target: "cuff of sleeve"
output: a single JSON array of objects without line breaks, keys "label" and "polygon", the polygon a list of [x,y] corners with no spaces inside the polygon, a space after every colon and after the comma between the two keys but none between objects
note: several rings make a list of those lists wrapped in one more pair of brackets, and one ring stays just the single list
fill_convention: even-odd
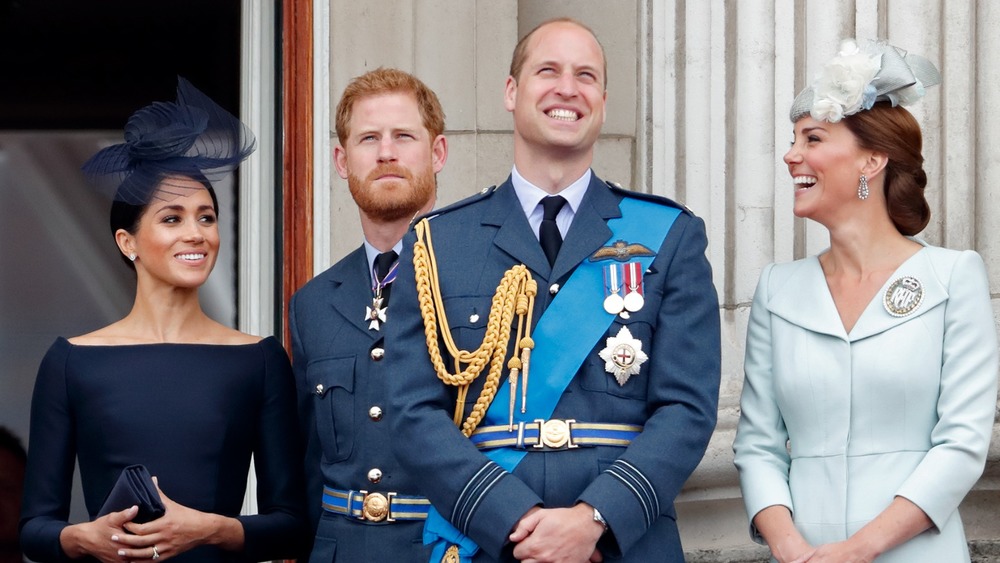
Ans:
[{"label": "cuff of sleeve", "polygon": [[649,483],[634,467],[623,460],[619,460],[596,478],[577,499],[597,508],[608,522],[609,529],[600,542],[602,552],[615,556],[628,551],[646,532],[661,512],[656,496]]},{"label": "cuff of sleeve", "polygon": [[533,507],[542,504],[542,500],[526,485],[508,472],[488,490],[479,500],[476,507],[469,517],[468,522],[453,522],[457,528],[475,541],[483,551],[494,558],[498,558],[514,527],[527,511]]},{"label": "cuff of sleeve", "polygon": [[63,549],[60,538],[62,531],[70,524],[60,521],[53,521],[34,528],[28,534],[23,527],[20,536],[21,546],[25,556],[33,560],[42,561],[46,560],[66,563],[74,561]]},{"label": "cuff of sleeve", "polygon": [[305,519],[300,520],[295,518],[276,514],[258,514],[256,515],[241,515],[236,518],[243,528],[244,538],[242,553],[245,559],[257,561],[284,559],[292,558],[303,551],[307,542],[313,539],[307,535]]}]

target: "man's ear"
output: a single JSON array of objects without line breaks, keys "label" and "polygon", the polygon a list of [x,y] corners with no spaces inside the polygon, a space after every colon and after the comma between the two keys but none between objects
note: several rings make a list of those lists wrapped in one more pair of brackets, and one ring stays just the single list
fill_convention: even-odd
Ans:
[{"label": "man's ear", "polygon": [[443,135],[438,135],[432,142],[432,169],[435,174],[442,170],[447,160],[448,152],[448,146],[446,137]]},{"label": "man's ear", "polygon": [[339,144],[336,144],[333,150],[333,157],[334,164],[339,176],[343,179],[347,179],[349,172],[346,161],[347,157],[345,149]]},{"label": "man's ear", "polygon": [[504,99],[504,107],[508,112],[512,112],[516,104],[517,82],[513,76],[508,76],[505,84]]}]

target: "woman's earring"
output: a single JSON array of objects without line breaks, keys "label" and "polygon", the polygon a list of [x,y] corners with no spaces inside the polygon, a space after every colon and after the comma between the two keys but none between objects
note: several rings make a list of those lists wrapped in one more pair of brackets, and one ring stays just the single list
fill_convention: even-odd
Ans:
[{"label": "woman's earring", "polygon": [[128,256],[129,260],[133,262],[135,261],[137,256],[135,252],[130,252]]},{"label": "woman's earring", "polygon": [[866,200],[869,196],[869,189],[867,177],[861,174],[859,182],[858,191],[857,193],[860,200]]}]

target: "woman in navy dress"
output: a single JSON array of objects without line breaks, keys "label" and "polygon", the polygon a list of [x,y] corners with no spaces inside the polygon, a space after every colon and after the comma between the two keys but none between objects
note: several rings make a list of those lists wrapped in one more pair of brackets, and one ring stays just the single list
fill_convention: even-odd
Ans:
[{"label": "woman in navy dress", "polygon": [[[138,282],[133,308],[125,318],[94,332],[68,339],[58,338],[41,363],[32,401],[29,456],[20,535],[25,555],[38,562],[61,561],[89,556],[101,560],[255,561],[296,556],[305,528],[293,381],[287,356],[277,340],[240,333],[209,318],[199,305],[198,290],[210,274],[219,252],[218,203],[210,181],[231,171],[254,150],[253,134],[241,123],[181,78],[176,103],[155,103],[136,112],[125,127],[125,143],[102,150],[83,166],[86,173],[116,187],[110,227],[127,264],[135,270]],[[95,518],[123,467],[143,463],[157,480],[166,515],[147,523],[134,523],[137,507]],[[72,524],[68,522],[74,464],[79,462],[86,506],[92,521]],[[240,516],[252,454],[257,478],[258,515]]]}]

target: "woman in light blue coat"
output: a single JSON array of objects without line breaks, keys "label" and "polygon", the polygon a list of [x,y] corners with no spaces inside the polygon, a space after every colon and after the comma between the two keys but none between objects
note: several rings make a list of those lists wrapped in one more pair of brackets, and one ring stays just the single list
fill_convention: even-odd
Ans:
[{"label": "woman in light blue coat", "polygon": [[733,450],[754,540],[766,544],[779,562],[860,562],[969,561],[966,540],[957,507],[983,471],[991,433],[997,386],[997,340],[984,263],[976,252],[939,249],[912,237],[929,222],[919,124],[901,105],[914,101],[941,78],[930,62],[878,41],[861,46],[847,40],[816,82],[797,97],[791,111],[795,141],[784,158],[793,180],[795,215],[814,220],[829,229],[831,247],[816,257],[765,267],[755,295],[748,328],[742,413]]}]

